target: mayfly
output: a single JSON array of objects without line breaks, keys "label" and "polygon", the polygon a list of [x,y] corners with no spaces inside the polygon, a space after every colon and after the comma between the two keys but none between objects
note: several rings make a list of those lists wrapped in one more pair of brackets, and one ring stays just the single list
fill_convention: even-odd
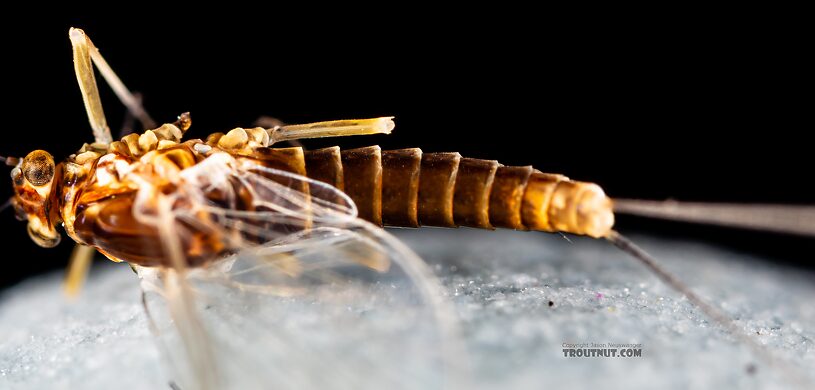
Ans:
[{"label": "mayfly", "polygon": [[[172,386],[183,388],[259,387],[303,385],[339,387],[334,378],[341,377],[353,389],[363,367],[380,366],[365,373],[365,380],[402,388],[406,373],[433,383],[445,383],[447,373],[437,373],[457,355],[455,322],[430,270],[411,250],[379,227],[460,226],[570,233],[605,239],[634,256],[734,335],[740,334],[727,316],[705,302],[659,266],[648,255],[614,230],[614,205],[599,186],[526,167],[504,166],[495,161],[465,158],[456,153],[423,153],[419,148],[383,151],[377,146],[342,151],[335,147],[307,151],[300,147],[277,147],[279,143],[304,139],[390,133],[394,128],[393,117],[286,125],[278,123],[211,134],[205,139],[183,139],[192,122],[189,113],[181,114],[175,122],[157,126],[134,95],[129,92],[82,30],[70,29],[75,70],[95,139],[58,164],[48,152],[35,150],[23,158],[7,158],[15,193],[11,202],[19,218],[28,221],[28,233],[36,244],[51,248],[60,242],[59,223],[77,244],[65,283],[69,293],[77,292],[93,254],[98,251],[111,260],[129,263],[142,279],[145,306],[175,371]],[[128,110],[148,130],[114,140],[107,125],[94,76],[94,64]],[[297,377],[297,364],[314,363],[332,379]],[[357,342],[382,343],[382,349],[371,357],[353,347]],[[398,354],[423,353],[421,365],[402,364]],[[329,357],[325,351],[326,340],[346,339]],[[642,202],[619,202],[628,212],[642,212]],[[266,334],[274,348],[258,348],[257,334]],[[293,311],[308,312],[297,322],[287,321]],[[373,285],[377,300],[360,296]],[[229,334],[243,334],[248,341],[239,342]],[[740,339],[758,349],[747,336]]]}]

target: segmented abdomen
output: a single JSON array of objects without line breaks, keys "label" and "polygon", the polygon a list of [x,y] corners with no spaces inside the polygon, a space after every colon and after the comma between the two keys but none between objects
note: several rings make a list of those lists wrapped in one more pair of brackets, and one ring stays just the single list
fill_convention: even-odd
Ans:
[{"label": "segmented abdomen", "polygon": [[596,184],[573,181],[560,175],[542,173],[529,166],[521,167],[503,166],[496,161],[464,158],[457,153],[423,153],[419,148],[383,151],[377,146],[342,151],[337,147],[302,152],[301,148],[257,148],[252,157],[269,167],[288,170],[333,185],[348,194],[357,205],[360,217],[379,225],[418,227],[422,225],[448,227],[466,226],[489,229],[497,227],[529,230],[560,231],[599,237],[605,236],[611,229],[614,220],[610,201]]},{"label": "segmented abdomen", "polygon": [[[302,148],[276,148],[247,146],[237,150],[226,148],[235,158],[309,177],[338,188],[350,196],[358,208],[360,217],[379,225],[414,227],[424,225],[448,227],[467,226],[487,229],[496,227],[565,232],[601,237],[609,233],[614,220],[610,201],[596,184],[572,181],[561,175],[545,174],[528,167],[505,167],[494,161],[464,158],[457,153],[423,153],[418,148],[382,152],[378,146],[342,151],[336,147],[303,152]],[[79,157],[67,162],[62,206],[66,231],[79,242],[94,246],[111,258],[147,266],[169,262],[161,246],[144,245],[160,239],[158,229],[137,219],[134,208],[137,192],[133,186],[115,183],[119,168],[134,163],[123,146],[113,143],[114,152],[84,163],[94,165],[94,174],[84,181],[77,200],[71,172],[79,163]],[[149,160],[149,174],[169,177],[202,162],[214,147],[193,141],[160,150]],[[194,234],[181,237],[183,246],[189,265],[201,264],[233,249],[219,234]],[[226,201],[225,206],[241,209],[251,203],[251,193],[236,183],[233,189],[239,200]],[[210,200],[220,201],[221,192],[215,189]],[[298,190],[309,191],[305,185]]]}]

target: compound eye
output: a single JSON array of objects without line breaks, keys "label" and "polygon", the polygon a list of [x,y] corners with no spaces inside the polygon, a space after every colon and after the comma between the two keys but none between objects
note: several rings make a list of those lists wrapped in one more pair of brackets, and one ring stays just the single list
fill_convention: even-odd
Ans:
[{"label": "compound eye", "polygon": [[53,157],[48,152],[41,150],[35,150],[27,155],[24,159],[22,165],[22,172],[28,182],[35,186],[42,186],[50,183],[54,176],[55,172],[55,165]]}]

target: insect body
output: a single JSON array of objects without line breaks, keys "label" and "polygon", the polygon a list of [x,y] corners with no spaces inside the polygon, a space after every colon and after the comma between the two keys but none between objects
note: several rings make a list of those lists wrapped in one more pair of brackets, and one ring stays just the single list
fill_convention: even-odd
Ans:
[{"label": "insect body", "polygon": [[[45,246],[53,246],[59,239],[53,225],[63,221],[66,232],[77,242],[95,247],[113,260],[148,266],[168,263],[161,253],[141,244],[147,239],[159,240],[158,232],[148,224],[138,221],[137,194],[140,188],[151,185],[155,191],[172,192],[184,185],[208,186],[212,183],[184,181],[182,171],[218,153],[228,153],[236,164],[253,164],[309,177],[345,191],[359,210],[359,216],[378,225],[417,227],[421,224],[450,227],[462,225],[484,228],[500,227],[565,232],[601,237],[607,234],[613,222],[610,202],[597,185],[571,181],[562,176],[541,173],[529,167],[504,167],[493,161],[462,158],[456,153],[423,153],[418,148],[382,152],[377,146],[340,152],[338,147],[303,152],[301,147],[269,148],[275,133],[291,133],[296,126],[268,130],[260,128],[231,130],[227,135],[216,133],[206,139],[181,142],[181,136],[190,126],[189,114],[184,114],[176,124],[168,124],[140,135],[132,134],[107,146],[87,145],[56,167],[50,155],[43,151],[35,151],[22,160],[20,169],[14,170],[17,201],[28,215],[30,232],[35,241]],[[197,265],[213,259],[234,248],[215,237],[192,237],[184,242],[187,264]],[[233,182],[224,187],[211,187],[203,192],[209,199],[220,201],[230,209],[251,211],[252,189],[239,182]],[[344,126],[389,130],[393,125],[390,117],[370,120],[326,122],[317,126],[328,129]],[[298,189],[307,193],[308,185]],[[181,203],[173,208],[189,206]]]},{"label": "insect body", "polygon": [[[422,225],[449,227],[505,228],[578,234],[607,239],[640,260],[669,285],[686,295],[688,299],[733,333],[739,332],[728,318],[696,296],[637,247],[612,230],[614,219],[611,201],[596,184],[568,180],[565,176],[540,172],[531,167],[505,167],[494,161],[465,158],[456,153],[423,153],[419,148],[383,151],[377,146],[342,151],[337,147],[306,151],[299,147],[276,147],[277,142],[309,138],[388,133],[395,127],[391,117],[323,122],[302,125],[238,128],[201,139],[182,140],[192,121],[186,112],[176,122],[156,127],[81,31],[71,29],[77,75],[96,140],[57,165],[49,153],[38,149],[20,160],[8,158],[15,194],[12,202],[19,218],[28,220],[28,233],[37,244],[50,248],[61,241],[55,226],[61,224],[76,243],[96,249],[112,260],[131,263],[151,290],[161,290],[192,372],[190,388],[213,388],[225,383],[217,379],[211,340],[198,319],[193,290],[185,276],[200,270],[210,278],[224,276],[227,285],[240,291],[283,296],[313,285],[290,283],[303,274],[331,287],[348,276],[344,267],[349,262],[384,274],[394,261],[433,309],[434,318],[443,325],[451,323],[440,308],[445,305],[429,271],[413,252],[376,226],[418,227]],[[91,65],[93,61],[131,113],[150,129],[112,142],[103,114]],[[165,284],[162,290],[153,285],[152,274]],[[397,300],[382,300],[397,309],[411,305],[397,306]],[[243,257],[249,257],[250,266],[239,267]],[[69,286],[82,278],[69,276]],[[223,348],[235,347],[230,339]]]},{"label": "insect body", "polygon": [[[182,139],[192,122],[186,113],[174,123],[156,127],[81,30],[71,29],[75,68],[95,139],[59,164],[45,151],[37,150],[20,159],[5,159],[11,166],[15,195],[12,201],[19,218],[28,220],[28,233],[37,244],[50,248],[61,240],[55,226],[62,224],[67,234],[80,245],[72,259],[67,280],[68,291],[77,290],[94,248],[112,260],[127,262],[141,275],[145,306],[156,330],[169,323],[173,329],[158,332],[161,338],[170,337],[167,355],[182,354],[172,359],[189,368],[176,374],[183,388],[215,388],[257,379],[250,387],[264,388],[282,376],[269,374],[272,366],[287,371],[279,360],[271,366],[256,366],[264,357],[251,358],[259,342],[252,338],[281,326],[267,323],[281,315],[254,315],[256,310],[218,317],[220,311],[260,302],[258,314],[281,303],[269,298],[313,291],[319,304],[333,303],[313,314],[319,318],[328,314],[322,334],[342,329],[341,338],[376,337],[377,333],[392,335],[394,329],[376,330],[383,324],[396,324],[399,332],[426,327],[440,338],[419,339],[424,372],[448,366],[457,353],[455,323],[430,270],[410,249],[376,226],[463,226],[570,232],[598,237],[608,236],[613,222],[612,204],[597,185],[572,181],[563,176],[541,173],[530,167],[504,167],[494,161],[463,158],[456,153],[423,153],[418,148],[382,152],[378,146],[342,151],[338,147],[308,151],[298,147],[277,147],[278,142],[309,138],[388,133],[395,127],[391,117],[233,130],[199,139]],[[95,64],[128,109],[148,130],[112,141],[101,106],[91,64]],[[388,274],[385,285],[398,287],[379,291],[382,304],[360,308],[378,315],[347,318],[359,282],[381,279],[376,274]],[[220,337],[231,334],[245,335],[251,342],[238,353],[228,353],[237,343]],[[370,357],[344,356],[340,359],[353,367],[371,367]],[[391,339],[406,345],[392,350],[416,349],[413,331]],[[381,388],[405,384],[397,377],[384,377]],[[229,332],[207,332],[207,325],[219,327],[232,323]],[[197,301],[216,306],[218,311],[198,310]],[[289,347],[286,356],[310,343],[306,341]],[[279,350],[287,343],[277,340],[269,347]],[[155,292],[167,305],[153,305]],[[408,319],[388,320],[412,312]],[[336,367],[339,376],[350,370]]]}]

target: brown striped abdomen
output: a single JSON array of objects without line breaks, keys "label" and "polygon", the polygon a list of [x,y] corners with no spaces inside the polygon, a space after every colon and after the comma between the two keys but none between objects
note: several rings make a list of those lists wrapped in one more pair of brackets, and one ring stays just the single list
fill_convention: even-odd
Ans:
[{"label": "brown striped abdomen", "polygon": [[[238,159],[248,159],[257,164],[306,176],[329,184],[347,193],[358,207],[360,217],[379,225],[418,227],[422,225],[448,227],[467,226],[490,229],[497,227],[549,231],[560,231],[599,237],[607,235],[613,223],[610,201],[596,184],[571,181],[563,176],[541,173],[530,167],[505,167],[494,161],[464,158],[457,153],[423,153],[418,148],[382,152],[378,146],[341,151],[336,147],[303,152],[301,148],[280,148],[254,147],[232,155]],[[94,246],[111,258],[143,265],[169,264],[162,247],[144,244],[160,240],[155,226],[142,224],[132,213],[137,192],[130,187],[114,187],[104,186],[97,188],[94,180],[83,185],[85,190],[79,195],[67,230],[77,241]],[[186,260],[191,265],[201,264],[232,249],[218,234],[200,232],[182,237]],[[149,166],[161,172],[181,171],[203,161],[195,141],[159,151],[152,158]],[[115,168],[114,160],[130,161],[126,155],[115,154],[96,164],[96,172]],[[227,206],[241,209],[251,202],[251,194],[237,186],[238,201]],[[218,201],[218,192],[207,194],[213,201]],[[304,182],[300,191],[309,191]]]},{"label": "brown striped abdomen", "polygon": [[289,170],[332,185],[346,192],[357,205],[360,217],[378,225],[409,227],[429,226],[452,227],[465,226],[490,229],[499,227],[524,230],[559,231],[601,237],[610,231],[614,220],[610,201],[599,186],[591,183],[572,181],[563,176],[543,173],[532,168],[503,166],[495,161],[463,158],[457,153],[424,153],[418,148],[384,151],[377,146],[342,151],[336,147],[301,152],[301,148],[265,148],[265,156],[253,155],[264,164],[272,163],[274,168]]}]

